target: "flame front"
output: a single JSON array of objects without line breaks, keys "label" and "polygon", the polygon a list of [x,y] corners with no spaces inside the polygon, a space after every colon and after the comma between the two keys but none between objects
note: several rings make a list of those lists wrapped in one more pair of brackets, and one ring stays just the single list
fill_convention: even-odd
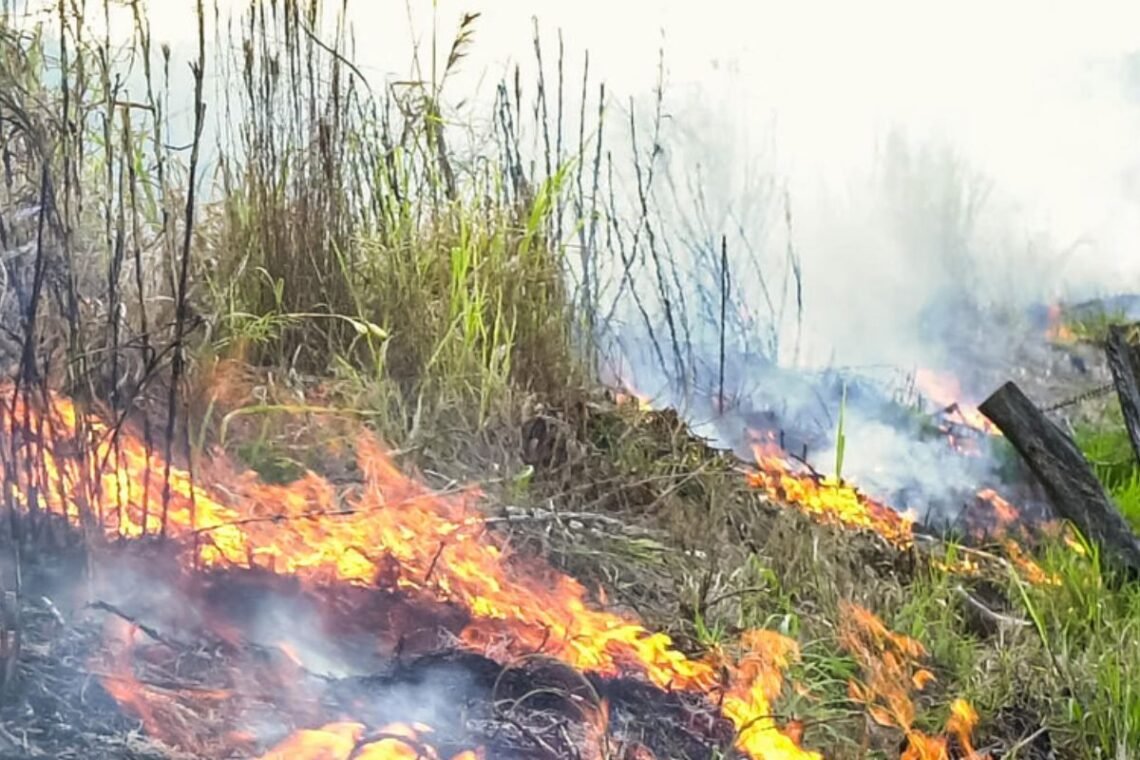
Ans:
[{"label": "flame front", "polygon": [[825,478],[793,471],[783,451],[771,444],[758,444],[753,447],[757,468],[745,475],[752,486],[773,494],[783,501],[796,506],[821,522],[861,530],[873,530],[901,549],[913,545],[913,518],[903,514],[862,494],[853,487],[830,478]]},{"label": "flame front", "polygon": [[[295,760],[300,757],[309,760],[441,760],[441,755],[426,741],[432,730],[427,726],[396,723],[387,725],[370,733],[363,724],[352,722],[340,722],[325,725],[317,729],[297,731],[257,760]],[[473,751],[463,751],[449,760],[482,760],[480,754]]]},{"label": "flame front", "polygon": [[[376,441],[365,434],[357,440],[357,458],[365,480],[358,493],[344,502],[334,485],[312,472],[289,486],[264,485],[253,473],[228,473],[220,456],[198,480],[212,482],[210,489],[195,484],[187,471],[164,461],[135,437],[96,418],[79,414],[68,400],[52,396],[48,415],[15,400],[0,422],[7,439],[30,442],[34,468],[21,468],[12,497],[26,511],[50,512],[80,524],[101,526],[108,535],[132,537],[164,533],[184,547],[185,561],[197,566],[259,568],[319,583],[340,582],[417,591],[466,608],[472,618],[460,637],[474,651],[495,652],[506,642],[506,655],[519,656],[542,652],[582,670],[604,675],[639,673],[659,688],[692,691],[708,695],[738,727],[738,747],[754,758],[788,760],[820,758],[781,732],[772,717],[771,703],[780,689],[782,669],[798,654],[794,642],[773,632],[759,631],[744,636],[746,653],[724,684],[718,662],[690,659],[674,648],[668,635],[650,632],[635,620],[590,607],[582,584],[538,562],[508,567],[510,559],[492,538],[474,503],[480,495],[474,488],[440,495],[402,474]],[[295,735],[267,757],[337,758],[350,741],[359,742],[358,725],[348,722]],[[384,742],[370,757],[403,757],[395,744]],[[90,450],[101,467],[61,452]]]},{"label": "flame front", "polygon": [[[904,550],[913,547],[915,520],[912,514],[900,512],[862,493],[851,484],[793,466],[788,454],[771,440],[772,436],[752,431],[755,468],[746,472],[745,477],[751,486],[776,496],[779,502],[796,508],[823,524],[840,526],[849,529],[874,531],[897,548]],[[976,497],[988,507],[986,516],[995,524],[983,532],[1001,537],[1008,559],[1030,583],[1057,585],[1060,579],[1044,571],[1011,536],[1021,528],[1019,510],[990,487],[977,491]],[[937,562],[944,570],[965,575],[974,575],[979,566],[968,556],[958,558],[952,566]]]}]

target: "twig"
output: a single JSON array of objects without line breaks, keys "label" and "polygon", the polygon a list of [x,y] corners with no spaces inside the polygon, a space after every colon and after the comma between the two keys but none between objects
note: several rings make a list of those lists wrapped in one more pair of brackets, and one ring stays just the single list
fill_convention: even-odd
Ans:
[{"label": "twig", "polygon": [[96,601],[87,605],[88,608],[107,612],[116,616],[136,627],[152,639],[166,646],[173,648],[178,648],[177,644],[167,639],[154,628],[142,622],[136,617],[129,614],[112,604],[102,601]]},{"label": "twig", "polygon": [[[171,465],[177,413],[178,387],[184,376],[186,325],[189,315],[188,303],[189,268],[194,231],[198,170],[206,107],[203,97],[203,90],[206,61],[205,46],[205,14],[203,0],[198,0],[196,9],[198,22],[198,59],[191,67],[194,83],[194,136],[188,170],[188,182],[179,274],[176,291],[176,312],[171,375],[167,397],[167,421],[165,433],[165,459],[160,534],[165,537],[171,493]],[[190,511],[192,525],[195,518],[195,509],[192,489]]]},{"label": "twig", "polygon": [[[963,545],[955,545],[955,550],[960,553],[969,555],[992,562],[1007,570],[1015,570],[1013,564],[1006,559],[998,555],[976,548]],[[935,536],[922,533],[915,533],[913,537],[917,541],[921,540],[927,544],[943,546],[946,542]]]},{"label": "twig", "polygon": [[[97,671],[78,671],[102,680],[124,681],[139,684],[154,689],[170,692],[193,692],[196,698],[213,698],[219,700],[229,698],[233,694],[228,690],[211,687],[180,683],[172,680],[152,680]],[[266,694],[259,696],[261,700],[268,702],[274,701],[276,697]],[[248,695],[256,697],[260,695]]]},{"label": "twig", "polygon": [[708,469],[710,462],[706,461],[699,466],[694,468],[683,477],[679,479],[668,487],[651,502],[647,509],[651,512],[666,498],[702,474]]},{"label": "twig", "polygon": [[551,746],[536,733],[524,725],[519,721],[507,715],[503,714],[498,717],[499,719],[509,724],[519,731],[524,737],[533,743],[552,758],[560,758],[564,756]]},{"label": "twig", "polygon": [[973,608],[985,617],[996,623],[1020,627],[1026,627],[1032,624],[1023,619],[1002,614],[992,610],[970,594],[961,585],[957,585],[954,589],[956,593],[960,596]]},{"label": "twig", "polygon": [[56,623],[60,625],[65,625],[65,620],[58,608],[51,599],[45,596],[38,597],[40,603],[48,612]]},{"label": "twig", "polygon": [[765,587],[753,586],[734,590],[725,593],[705,602],[702,606],[706,610],[710,607],[714,606],[724,601],[751,593],[759,593],[768,589]]},{"label": "twig", "polygon": [[727,236],[722,234],[721,243],[721,299],[720,322],[719,351],[719,387],[717,405],[718,412],[723,414],[724,410],[725,351],[727,306],[730,286],[728,266],[727,241]]},{"label": "twig", "polygon": [[1003,753],[1004,756],[1013,756],[1021,749],[1027,746],[1033,742],[1039,737],[1047,731],[1047,727],[1042,726],[1031,734],[1020,740]]},{"label": "twig", "polygon": [[801,345],[804,310],[803,291],[802,263],[794,248],[793,235],[792,216],[789,191],[784,187],[785,221],[787,236],[787,261],[792,273],[796,290],[796,334],[792,362],[792,367],[798,364]]},{"label": "twig", "polygon": [[424,581],[425,586],[429,582],[439,559],[446,547],[446,541],[441,541],[438,548],[433,557],[425,574]]}]

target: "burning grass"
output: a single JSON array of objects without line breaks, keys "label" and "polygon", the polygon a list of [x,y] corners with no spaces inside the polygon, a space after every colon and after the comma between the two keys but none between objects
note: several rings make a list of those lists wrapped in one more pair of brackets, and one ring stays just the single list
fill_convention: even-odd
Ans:
[{"label": "burning grass", "polygon": [[[114,436],[103,421],[83,415],[64,399],[50,398],[47,408],[26,401],[7,410],[3,431],[27,458],[13,462],[7,497],[27,518],[60,521],[123,540],[162,535],[179,547],[185,569],[254,569],[316,585],[342,584],[422,595],[465,609],[469,622],[451,633],[459,646],[510,660],[543,654],[584,672],[614,677],[636,672],[657,689],[705,694],[737,727],[736,745],[750,757],[813,757],[780,731],[772,719],[771,701],[780,690],[782,670],[797,656],[795,643],[771,631],[745,633],[741,659],[693,660],[676,649],[667,635],[648,631],[635,620],[592,607],[581,584],[532,560],[513,558],[494,539],[473,503],[478,493],[436,494],[401,474],[377,442],[362,434],[356,446],[363,483],[358,494],[342,498],[328,481],[312,473],[289,486],[271,486],[224,469],[224,461],[216,458],[207,479],[214,487],[195,485],[188,472],[157,459],[142,442],[124,430]],[[132,642],[127,642],[119,667],[128,673],[103,684],[124,706],[139,716],[151,734],[201,752],[201,739],[170,712],[159,709],[168,699],[151,694],[133,679]],[[196,689],[195,700],[214,700],[210,690]],[[70,453],[92,451],[93,460]],[[287,637],[279,646],[295,646]]]},{"label": "burning grass", "polygon": [[[1014,557],[1027,546],[1038,546],[1033,562],[1020,568],[966,547],[945,546],[945,554],[926,555],[924,538],[905,550],[875,531],[823,528],[805,512],[766,508],[763,503],[807,486],[755,494],[730,463],[696,453],[680,422],[668,413],[648,413],[629,403],[605,415],[588,426],[603,433],[592,442],[610,446],[580,468],[612,473],[616,456],[630,488],[614,488],[622,510],[647,515],[644,505],[653,505],[649,523],[666,528],[671,544],[683,546],[681,558],[666,554],[661,560],[675,580],[677,607],[661,609],[641,601],[648,617],[669,620],[680,638],[709,645],[761,624],[790,632],[804,644],[802,660],[788,675],[796,686],[785,704],[805,727],[805,745],[823,748],[826,757],[861,757],[874,748],[890,757],[906,749],[908,730],[914,757],[939,757],[938,746],[958,758],[972,751],[956,733],[973,708],[979,719],[970,743],[977,756],[1001,757],[1016,747],[1023,757],[1047,757],[1051,747],[1080,755],[1105,746],[1108,733],[1124,736],[1136,729],[1125,711],[1108,707],[1122,696],[1114,677],[1098,677],[1106,657],[1128,672],[1136,666],[1119,661],[1115,648],[1131,627],[1133,588],[1111,586],[1094,554],[1063,532],[1048,531],[1006,542]],[[852,654],[839,631],[850,619],[852,602],[873,611],[890,629],[914,640],[922,655],[914,666],[927,673],[919,690],[910,680],[911,724],[868,722],[862,709],[851,713],[851,683],[859,683],[860,659]],[[584,569],[579,571],[617,578],[633,576],[629,560],[613,555],[607,562],[614,570]],[[1077,704],[1100,704],[1096,733],[1089,731],[1092,711],[1083,706],[1079,718],[1069,710]],[[1103,604],[1104,616],[1076,612],[1072,605]],[[1090,622],[1078,637],[1069,614]],[[919,736],[934,737],[921,755]],[[646,490],[643,482],[656,474],[661,480]],[[841,503],[858,504],[851,489]],[[976,568],[964,573],[963,561]]]},{"label": "burning grass", "polygon": [[[1109,655],[1104,629],[1091,619],[1078,658],[1072,626],[1053,630],[1051,622],[1068,620],[1055,605],[1073,604],[1095,573],[1095,558],[1058,550],[1047,553],[1042,565],[1062,578],[1058,586],[1037,586],[991,565],[987,581],[946,571],[952,561],[930,561],[879,536],[820,526],[805,513],[776,507],[732,463],[689,437],[676,417],[597,401],[580,421],[589,443],[577,460],[540,468],[529,488],[557,499],[552,513],[508,511],[492,522],[511,546],[542,546],[561,566],[580,570],[583,579],[671,634],[645,636],[628,614],[595,613],[582,586],[519,557],[500,554],[465,492],[439,496],[404,478],[366,439],[360,447],[363,482],[343,501],[312,475],[291,486],[265,486],[252,476],[213,469],[206,489],[173,488],[171,536],[200,536],[183,546],[182,569],[292,574],[308,587],[344,581],[468,610],[447,624],[462,648],[509,658],[540,650],[603,679],[629,671],[648,687],[703,695],[738,724],[761,733],[737,735],[757,757],[777,756],[770,737],[822,750],[825,757],[854,757],[904,741],[907,758],[992,757],[1037,733],[1024,747],[1041,746],[1042,737],[1079,746],[1092,739],[1051,707],[1050,690],[1064,686],[1093,701],[1104,684],[1078,689],[1083,658]],[[133,635],[134,677],[115,676],[124,661],[113,658],[99,671],[113,674],[105,687],[146,723],[182,713],[181,724],[202,708],[230,720],[249,712],[202,701],[237,688],[222,658],[222,681],[174,667],[194,660],[119,620],[117,636]],[[118,465],[101,481],[89,481],[47,456],[42,462],[58,481],[39,488],[45,506],[79,515],[93,494],[130,494],[122,509],[103,510],[112,537],[161,527],[141,517],[145,459],[103,449],[100,460]],[[352,717],[346,713],[312,714],[296,728],[317,732],[281,741],[348,741],[359,750],[393,719],[391,713]],[[73,452],[66,425],[81,419],[64,408],[50,426],[22,413],[16,417]],[[306,666],[296,647],[277,642],[278,651],[258,694],[282,675],[281,662]],[[1044,722],[1014,737],[994,718],[1007,713],[1024,716],[1025,705]],[[563,471],[591,472],[610,474],[594,490],[566,490]],[[731,683],[713,675],[726,668],[760,690],[738,704]],[[212,646],[233,647],[235,639],[217,631],[242,631],[240,620],[216,626]],[[428,523],[408,532],[421,519],[443,519],[440,541],[421,540]],[[784,734],[749,721],[747,715],[773,712]],[[340,610],[384,609],[362,599],[332,605]],[[151,514],[158,514],[162,498],[157,476],[151,486]],[[187,534],[178,522],[193,514],[201,533]],[[970,705],[980,716],[975,733],[964,729]],[[445,757],[470,750],[445,738]],[[393,646],[398,639],[371,625],[371,634]],[[87,419],[90,435],[106,434],[95,419]],[[1071,659],[1056,660],[1058,635]],[[613,713],[632,729],[628,707]],[[140,678],[130,698],[118,687]],[[123,432],[120,448],[141,445]],[[74,502],[54,501],[51,494],[73,494]],[[290,516],[291,493],[304,498]],[[419,621],[443,618],[419,610]],[[404,639],[405,658],[416,649]],[[1120,619],[1100,621],[1115,629]]]}]

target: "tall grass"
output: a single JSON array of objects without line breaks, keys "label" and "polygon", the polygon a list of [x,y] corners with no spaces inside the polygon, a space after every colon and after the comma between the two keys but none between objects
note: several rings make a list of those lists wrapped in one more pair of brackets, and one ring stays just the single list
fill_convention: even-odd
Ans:
[{"label": "tall grass", "polygon": [[201,272],[206,301],[218,317],[215,339],[221,348],[248,361],[321,374],[336,371],[359,383],[390,433],[405,434],[414,409],[446,409],[472,425],[483,424],[509,388],[548,394],[578,384],[560,251],[547,236],[566,181],[565,166],[535,185],[503,164],[464,163],[446,147],[448,125],[439,110],[440,92],[470,46],[478,16],[465,16],[441,68],[429,78],[373,93],[348,62],[343,31],[330,43],[318,42],[317,9],[286,2],[279,14],[262,5],[252,10],[245,23],[240,59],[231,63],[242,86],[227,110],[247,114],[220,166],[224,198],[206,226]]},{"label": "tall grass", "polygon": [[[100,265],[98,318],[87,319],[80,306],[93,300],[71,287],[70,321],[101,326],[98,342],[76,325],[68,339],[73,386],[88,384],[92,395],[131,399],[180,352],[162,348],[195,339],[212,353],[319,375],[333,369],[367,389],[379,419],[399,433],[413,410],[448,409],[478,425],[505,388],[538,395],[562,392],[598,366],[617,339],[652,358],[649,372],[709,391],[724,384],[725,368],[709,370],[702,361],[717,345],[776,359],[779,329],[791,292],[801,321],[803,304],[798,258],[791,244],[790,204],[785,197],[788,246],[769,267],[762,246],[751,246],[745,224],[710,211],[703,177],[665,160],[662,145],[669,137],[662,53],[658,86],[648,104],[616,104],[585,58],[580,73],[569,72],[561,37],[553,59],[535,31],[536,81],[524,82],[518,68],[485,107],[489,134],[476,136],[447,110],[447,88],[479,34],[479,15],[463,16],[452,40],[433,30],[430,60],[415,60],[414,75],[398,83],[369,82],[354,65],[353,32],[346,19],[318,3],[255,4],[229,20],[217,7],[199,7],[198,27],[209,43],[195,65],[210,70],[219,87],[191,103],[170,84],[181,64],[151,39],[144,4],[128,3],[135,34],[121,50],[90,32],[90,18],[123,12],[116,7],[55,7],[58,41],[22,39],[10,47],[55,60],[32,60],[22,71],[51,71],[59,76],[32,89],[63,102],[45,110],[80,116],[43,125],[37,132],[58,143],[51,175],[66,186],[60,204],[71,216],[63,231],[65,245],[96,247]],[[173,114],[203,110],[217,145],[174,145]],[[216,153],[216,172],[189,178],[186,165],[193,146]],[[726,224],[739,241],[731,261],[721,244]],[[187,291],[179,298],[182,262],[190,265]]]}]

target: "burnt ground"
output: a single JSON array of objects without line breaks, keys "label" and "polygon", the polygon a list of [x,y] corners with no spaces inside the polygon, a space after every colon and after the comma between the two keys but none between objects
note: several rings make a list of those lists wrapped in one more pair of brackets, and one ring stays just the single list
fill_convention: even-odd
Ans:
[{"label": "burnt ground", "polygon": [[[121,604],[98,601],[70,608],[101,582],[81,593],[68,582],[84,562],[75,554],[70,562],[40,562],[27,581],[19,662],[0,709],[0,758],[126,758],[133,760],[255,757],[294,731],[350,718],[370,727],[360,744],[377,737],[376,729],[394,722],[426,722],[435,728],[430,741],[444,758],[480,746],[495,760],[570,758],[732,758],[733,727],[704,696],[662,690],[636,679],[587,676],[544,657],[524,658],[507,666],[451,644],[467,619],[463,612],[438,602],[362,588],[301,589],[289,579],[255,572],[213,573],[192,580],[194,590],[172,591],[169,563],[150,550],[116,559],[108,565],[120,579],[142,560],[153,586],[136,594],[105,586]],[[360,666],[354,673],[312,672],[244,635],[271,605],[323,622],[331,638],[321,643],[327,662],[353,662]],[[413,620],[416,628],[378,656],[377,640],[393,641],[391,627]],[[125,670],[118,655],[130,624],[138,625]],[[137,703],[109,690],[127,686],[145,697]],[[186,625],[186,620],[209,621],[209,630]],[[155,736],[152,719],[162,726],[167,743]]]},{"label": "burnt ground", "polygon": [[66,624],[52,604],[35,599],[22,608],[23,626],[19,667],[7,686],[0,712],[0,757],[9,760],[32,758],[52,758],[84,760],[167,760],[184,756],[146,736],[139,721],[126,714],[86,664],[90,656],[102,647],[102,632],[96,624]]}]

